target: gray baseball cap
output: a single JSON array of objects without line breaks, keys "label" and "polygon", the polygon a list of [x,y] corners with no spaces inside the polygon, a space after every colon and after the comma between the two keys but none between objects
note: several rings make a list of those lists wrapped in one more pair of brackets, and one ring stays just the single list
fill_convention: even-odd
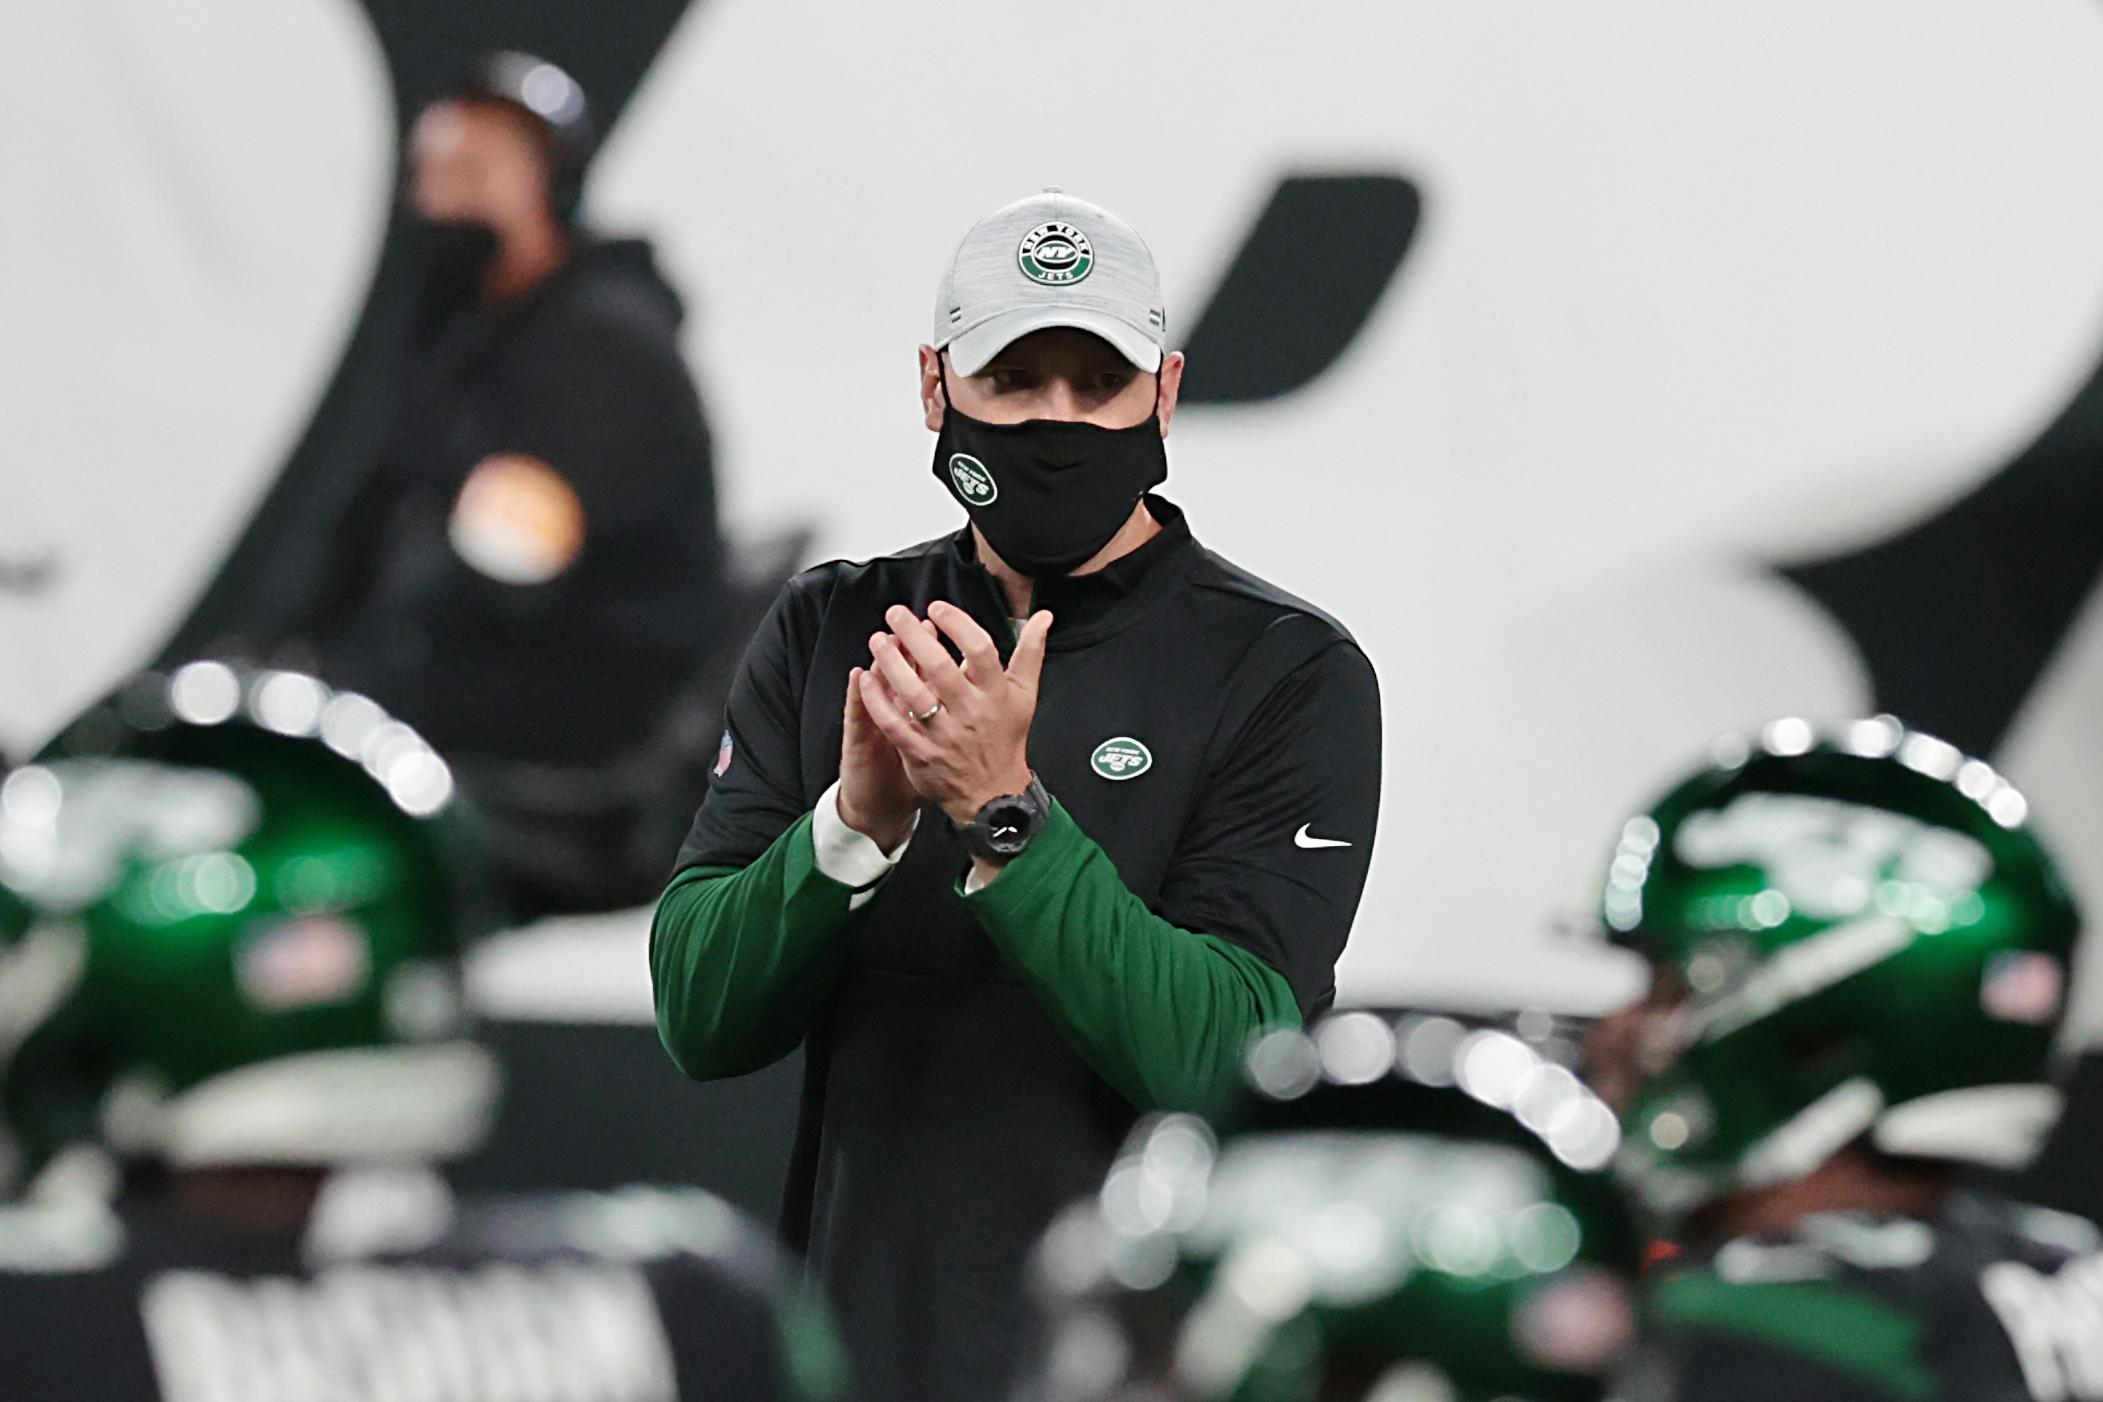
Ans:
[{"label": "gray baseball cap", "polygon": [[932,346],[947,350],[956,373],[975,375],[1003,348],[1026,334],[1051,327],[1074,327],[1100,335],[1142,371],[1158,371],[1164,351],[1165,314],[1155,262],[1144,240],[1125,220],[1094,204],[1051,189],[1000,208],[977,222],[963,238],[941,283],[935,310]]}]

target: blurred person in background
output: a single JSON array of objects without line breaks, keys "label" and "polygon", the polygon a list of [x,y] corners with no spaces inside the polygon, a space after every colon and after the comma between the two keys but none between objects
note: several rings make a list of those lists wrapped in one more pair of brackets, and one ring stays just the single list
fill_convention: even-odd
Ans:
[{"label": "blurred person in background", "polygon": [[1881,716],[1821,734],[1799,719],[1719,743],[1714,758],[1623,828],[1602,903],[1608,935],[1649,961],[1652,989],[1637,1005],[1595,1027],[1587,1052],[1595,1085],[1620,1104],[1626,1137],[1619,1167],[1656,1229],[1679,1250],[1648,1282],[1648,1313],[1681,1398],[1701,1402],[1786,1398],[2054,1402],[2103,1398],[2103,1238],[2089,1221],[2011,1201],[1960,1182],[1965,1170],[2019,1168],[2059,1114],[2047,1069],[2063,1012],[2080,919],[2054,862],[2030,827],[2023,796],[1983,762]]},{"label": "blurred person in background", "polygon": [[471,845],[455,819],[446,765],[373,702],[289,672],[250,674],[202,662],[139,681],[74,725],[45,758],[13,774],[0,802],[0,1127],[19,1198],[0,1210],[0,1388],[8,1397],[313,1402],[738,1398],[815,1399],[839,1396],[842,1359],[824,1312],[764,1233],[706,1194],[686,1189],[456,1200],[435,1167],[480,1142],[499,1094],[499,1071],[462,1012],[460,953],[483,923]]},{"label": "blurred person in background", "polygon": [[1032,1267],[1045,1318],[1020,1402],[1594,1402],[1616,1378],[1626,1402],[1643,1395],[1633,1360],[1638,1234],[1605,1167],[1618,1140],[1613,1114],[1568,1071],[1503,1031],[1466,1031],[1448,1018],[1333,1015],[1312,1033],[1272,1033],[1250,1057],[1256,1093],[1216,1131],[1191,1115],[1157,1116],[1135,1131],[1097,1195],[1065,1212],[1046,1235]]},{"label": "blurred person in background", "polygon": [[578,221],[578,199],[593,132],[584,92],[560,67],[525,54],[495,53],[458,90],[422,109],[409,136],[407,194],[423,259],[425,306],[405,368],[400,404],[385,451],[327,543],[311,606],[295,630],[324,677],[370,694],[415,724],[464,771],[484,805],[507,817],[507,796],[495,782],[523,766],[605,766],[643,753],[710,649],[724,574],[708,428],[679,341],[683,307],[641,239],[598,239]]},{"label": "blurred person in background", "polygon": [[734,1076],[772,1063],[807,1041],[805,1088],[783,1222],[826,1281],[869,1396],[976,1402],[1006,1390],[1025,1319],[1019,1272],[1057,1208],[1095,1185],[1140,1111],[1208,1108],[1234,1089],[1249,1035],[1325,1009],[1371,858],[1379,801],[1380,711],[1374,668],[1340,623],[1200,546],[1179,508],[1157,495],[1184,359],[1169,350],[1153,255],[1131,225],[1101,207],[1052,191],[995,210],[968,230],[938,291],[932,343],[920,346],[921,414],[935,436],[932,471],[968,519],[953,534],[865,563],[832,562],[793,578],[751,644],[733,689],[718,768],[653,924],[651,955],[660,1037],[694,1077]]}]

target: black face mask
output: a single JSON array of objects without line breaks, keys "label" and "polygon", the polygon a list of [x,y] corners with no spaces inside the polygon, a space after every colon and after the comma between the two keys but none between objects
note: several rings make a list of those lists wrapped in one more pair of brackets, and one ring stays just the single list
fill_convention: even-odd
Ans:
[{"label": "black face mask", "polygon": [[1065,575],[1098,553],[1127,521],[1141,496],[1167,478],[1167,463],[1157,415],[1129,428],[1112,429],[1084,423],[1038,420],[1008,425],[990,424],[961,413],[949,399],[937,441],[933,469],[1003,561],[1030,579]]},{"label": "black face mask", "polygon": [[427,306],[434,310],[450,310],[474,300],[499,251],[499,239],[493,226],[477,221],[438,221],[418,217],[413,218],[416,231],[416,248]]}]

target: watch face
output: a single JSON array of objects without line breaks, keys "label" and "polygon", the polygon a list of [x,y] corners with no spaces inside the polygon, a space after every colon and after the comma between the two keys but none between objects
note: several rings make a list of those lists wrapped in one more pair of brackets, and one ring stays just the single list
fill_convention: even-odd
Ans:
[{"label": "watch face", "polygon": [[1026,847],[1031,830],[1032,812],[1026,804],[1010,799],[989,804],[978,819],[985,832],[987,844],[995,853],[1002,855],[1017,855]]}]

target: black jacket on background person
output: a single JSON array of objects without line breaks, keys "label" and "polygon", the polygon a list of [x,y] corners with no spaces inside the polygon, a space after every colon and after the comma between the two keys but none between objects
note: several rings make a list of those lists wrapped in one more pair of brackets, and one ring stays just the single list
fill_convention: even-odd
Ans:
[{"label": "black jacket on background person", "polygon": [[[586,765],[634,751],[648,736],[705,649],[722,566],[709,438],[699,398],[677,343],[683,308],[641,240],[584,242],[566,265],[518,304],[494,310],[469,305],[433,319],[411,354],[399,411],[382,461],[360,490],[332,541],[315,614],[303,630],[330,682],[364,690],[416,726],[442,753]],[[583,542],[568,566],[540,583],[508,583],[465,559],[453,538],[456,503],[476,466],[495,455],[518,455],[550,469],[582,508]]]}]

